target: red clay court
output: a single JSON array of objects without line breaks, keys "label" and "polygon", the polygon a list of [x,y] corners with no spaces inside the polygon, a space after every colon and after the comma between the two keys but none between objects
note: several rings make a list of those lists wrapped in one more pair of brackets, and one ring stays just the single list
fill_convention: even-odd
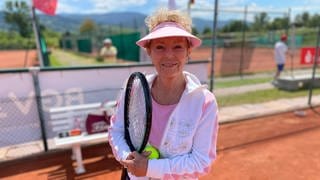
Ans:
[{"label": "red clay court", "polygon": [[[319,139],[320,135],[320,107],[313,109],[307,109],[305,117],[297,116],[291,112],[220,125],[220,129],[218,139],[218,157],[211,170],[210,174],[201,178],[203,180],[210,180],[214,179],[218,180],[235,179],[248,180],[263,179],[267,180],[271,179],[292,180],[314,180],[319,178],[320,173],[320,143]],[[108,144],[106,143],[85,147],[83,150],[84,161],[87,171],[85,174],[78,175],[74,174],[73,168],[76,164],[70,160],[71,150],[60,150],[11,161],[0,164],[0,179],[16,180],[21,179],[88,179],[103,180],[110,179],[114,180],[120,178],[121,171],[119,165],[114,159]]]},{"label": "red clay court", "polygon": [[1,69],[6,68],[11,68],[9,69],[15,68],[19,68],[28,67],[32,66],[37,65],[36,56],[36,50],[28,50],[30,51],[24,50],[1,50],[0,53],[0,67]]},{"label": "red clay court", "polygon": [[[247,50],[245,53],[246,55],[242,63],[242,73],[255,73],[269,71],[274,71],[276,66],[273,57],[273,48],[255,48],[252,50]],[[238,74],[240,65],[241,49],[239,48],[225,48],[223,49],[219,48],[216,50],[215,61],[215,75],[221,75]],[[19,68],[28,67],[32,66],[37,65],[36,56],[36,50],[30,50],[29,51],[23,50],[10,50],[6,51],[2,50],[0,52],[0,69],[9,68]],[[192,51],[191,56],[191,60],[211,60],[211,48],[207,47],[201,47],[203,48],[198,48]],[[311,67],[311,65],[300,65],[300,51],[297,50],[295,53],[292,65],[294,69],[301,68]],[[287,57],[286,68],[288,71],[291,67],[291,59]],[[211,71],[211,64],[207,64],[209,65],[207,71],[209,75]]]}]

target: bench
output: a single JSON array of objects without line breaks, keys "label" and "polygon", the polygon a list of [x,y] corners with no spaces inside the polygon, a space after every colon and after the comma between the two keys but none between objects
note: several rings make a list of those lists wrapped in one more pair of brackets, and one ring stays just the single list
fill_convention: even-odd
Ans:
[{"label": "bench", "polygon": [[[56,147],[61,147],[72,146],[72,159],[76,160],[77,166],[75,169],[76,174],[85,173],[85,169],[83,164],[83,160],[81,150],[81,144],[87,144],[91,142],[107,142],[108,137],[108,133],[106,132],[92,134],[88,134],[85,130],[85,125],[86,119],[89,113],[93,113],[95,111],[101,110],[101,103],[91,103],[89,104],[76,105],[68,106],[51,108],[49,109],[50,119],[50,123],[52,127],[52,131],[57,134],[54,140]],[[73,128],[74,128],[74,122],[76,118],[79,122],[79,124],[82,131],[81,135],[72,136],[64,137],[59,137],[58,134],[62,132],[67,132]],[[115,101],[109,101],[104,107],[110,116],[113,111],[112,111],[115,106]]]},{"label": "bench", "polygon": [[[307,89],[309,88],[311,83],[312,83],[312,76],[308,74],[303,74],[305,75],[286,76],[283,76],[277,79],[276,83],[274,85],[280,89],[286,90],[289,91],[295,91],[301,89]],[[320,76],[318,75],[316,75],[314,79],[313,86],[315,88],[316,88],[320,87]]]}]

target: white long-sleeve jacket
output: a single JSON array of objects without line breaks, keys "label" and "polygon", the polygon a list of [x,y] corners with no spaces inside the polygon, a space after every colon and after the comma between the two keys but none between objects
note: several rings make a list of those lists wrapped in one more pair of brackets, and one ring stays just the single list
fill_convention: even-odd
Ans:
[{"label": "white long-sleeve jacket", "polygon": [[[160,144],[159,151],[161,155],[161,159],[154,159],[148,161],[147,177],[139,178],[131,176],[130,179],[146,179],[150,178],[159,179],[196,179],[200,176],[208,172],[211,165],[216,158],[216,148],[218,128],[218,109],[215,97],[205,86],[201,85],[200,81],[195,76],[188,72],[184,72],[185,78],[187,82],[186,87],[180,100],[170,117]],[[126,143],[124,137],[124,123],[123,119],[124,115],[123,98],[120,98],[115,116],[112,117],[111,124],[109,131],[109,141],[116,159],[125,159],[130,152],[129,148]],[[156,75],[147,76],[150,88]]]}]

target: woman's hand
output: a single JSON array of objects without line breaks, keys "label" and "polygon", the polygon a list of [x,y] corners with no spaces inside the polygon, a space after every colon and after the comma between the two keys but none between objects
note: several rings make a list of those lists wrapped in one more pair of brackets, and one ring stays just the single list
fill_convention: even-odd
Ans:
[{"label": "woman's hand", "polygon": [[150,152],[146,152],[146,151],[141,154],[137,153],[139,152],[134,151],[128,155],[127,159],[119,162],[133,175],[137,177],[141,177],[146,176],[148,165],[148,157],[150,154]]}]

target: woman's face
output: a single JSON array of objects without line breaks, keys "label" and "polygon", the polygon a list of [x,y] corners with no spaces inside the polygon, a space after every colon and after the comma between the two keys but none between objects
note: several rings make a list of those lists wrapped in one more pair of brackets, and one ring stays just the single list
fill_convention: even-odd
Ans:
[{"label": "woman's face", "polygon": [[190,52],[190,48],[188,47],[188,43],[186,38],[182,37],[167,37],[165,38],[161,38],[152,40],[148,49],[147,50],[148,53],[151,58],[154,65],[157,71],[159,76],[166,77],[171,77],[182,74],[183,68],[185,63],[186,63],[188,56]]}]

